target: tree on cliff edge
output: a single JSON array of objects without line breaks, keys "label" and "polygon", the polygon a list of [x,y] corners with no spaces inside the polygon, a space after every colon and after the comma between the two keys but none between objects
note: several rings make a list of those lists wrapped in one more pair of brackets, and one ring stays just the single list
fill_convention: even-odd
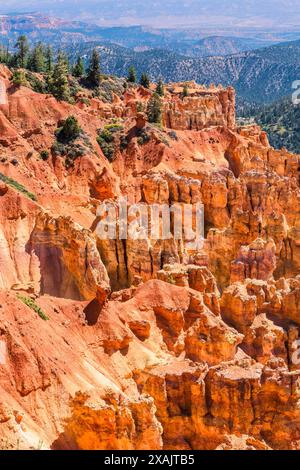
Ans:
[{"label": "tree on cliff edge", "polygon": [[40,41],[33,49],[29,57],[28,62],[28,67],[31,71],[39,73],[43,72],[45,69],[45,53],[44,46]]},{"label": "tree on cliff edge", "polygon": [[91,57],[89,67],[87,73],[87,79],[89,83],[92,87],[96,87],[100,86],[101,78],[100,57],[98,52],[97,49],[94,49]]},{"label": "tree on cliff edge", "polygon": [[82,59],[79,55],[77,59],[77,60],[72,72],[73,76],[79,78],[83,77],[84,73],[84,64]]},{"label": "tree on cliff edge", "polygon": [[26,66],[27,61],[27,57],[29,50],[29,46],[27,38],[25,35],[20,35],[15,45],[15,47],[17,50],[16,57],[17,65],[21,68],[25,68]]},{"label": "tree on cliff edge", "polygon": [[160,124],[162,119],[162,102],[160,96],[156,93],[154,93],[150,99],[148,103],[147,110],[147,114],[149,122],[152,123]]},{"label": "tree on cliff edge", "polygon": [[59,100],[70,101],[70,90],[68,80],[68,66],[64,56],[60,51],[58,55],[57,61],[52,72],[49,77],[49,88],[51,93]]},{"label": "tree on cliff edge", "polygon": [[164,85],[162,80],[160,79],[158,82],[156,90],[156,92],[159,96],[163,97],[164,95]]},{"label": "tree on cliff edge", "polygon": [[183,88],[182,97],[183,98],[188,97],[189,95],[189,91],[188,86],[186,83]]},{"label": "tree on cliff edge", "polygon": [[27,84],[25,73],[24,70],[20,69],[22,70],[15,70],[13,73],[12,82],[16,87],[27,86],[28,86],[28,82]]},{"label": "tree on cliff edge", "polygon": [[148,89],[150,86],[150,80],[147,74],[143,73],[140,80],[140,85],[144,86],[143,87]]},{"label": "tree on cliff edge", "polygon": [[132,66],[129,68],[127,81],[130,83],[136,83],[137,80],[136,71],[134,67],[135,66]]},{"label": "tree on cliff edge", "polygon": [[52,72],[53,68],[53,52],[51,46],[49,45],[46,50],[45,55],[45,67],[46,71],[48,74]]}]

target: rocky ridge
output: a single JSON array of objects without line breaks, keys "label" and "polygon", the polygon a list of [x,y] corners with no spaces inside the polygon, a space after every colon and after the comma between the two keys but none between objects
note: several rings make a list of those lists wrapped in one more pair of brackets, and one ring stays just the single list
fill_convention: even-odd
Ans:
[{"label": "rocky ridge", "polygon": [[[296,358],[300,323],[299,156],[270,148],[266,134],[257,126],[236,127],[234,90],[189,84],[190,97],[181,98],[183,83],[169,86],[163,101],[163,128],[149,124],[142,111],[153,92],[136,86],[130,87],[108,104],[95,97],[87,102],[80,97],[74,105],[56,101],[52,96],[36,94],[28,88],[12,87],[10,70],[0,67],[0,78],[5,87],[5,103],[0,106],[0,386],[0,448],[98,449],[300,449],[299,368]],[[203,203],[205,212],[205,244],[201,251],[187,251],[172,240],[104,241],[97,237],[97,206],[105,200],[115,204],[122,194],[131,202],[178,204]],[[51,150],[59,122],[71,115],[76,116],[91,145],[71,166]],[[97,141],[99,130],[109,125],[117,126],[113,160],[107,161]],[[50,153],[46,162],[39,156],[44,149]]]}]

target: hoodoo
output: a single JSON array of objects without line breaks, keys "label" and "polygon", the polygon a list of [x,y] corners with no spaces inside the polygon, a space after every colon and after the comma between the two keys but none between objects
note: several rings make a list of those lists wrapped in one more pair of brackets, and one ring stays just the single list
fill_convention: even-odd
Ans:
[{"label": "hoodoo", "polygon": [[[0,448],[42,449],[173,449],[300,449],[300,369],[297,357],[300,322],[300,218],[299,155],[270,147],[266,133],[256,125],[237,127],[235,115],[235,93],[232,88],[206,87],[193,83],[171,83],[165,86],[163,96],[154,96],[155,84],[148,89],[120,78],[104,77],[96,94],[89,88],[79,87],[70,101],[57,100],[51,93],[38,93],[30,83],[16,85],[9,69],[1,65],[0,111]],[[117,208],[121,197],[126,197],[128,204],[178,206],[203,204],[205,241],[201,249],[187,248],[184,239],[104,239],[99,236],[99,204],[107,203]],[[43,83],[43,77],[32,74]]]}]

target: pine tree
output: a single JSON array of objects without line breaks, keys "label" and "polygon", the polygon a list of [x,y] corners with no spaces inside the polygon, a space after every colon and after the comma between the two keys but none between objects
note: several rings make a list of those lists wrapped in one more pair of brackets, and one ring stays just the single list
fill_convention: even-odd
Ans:
[{"label": "pine tree", "polygon": [[77,61],[73,69],[73,73],[72,71],[73,76],[78,77],[76,78],[81,78],[84,74],[84,64],[82,58],[79,56],[78,55]]},{"label": "pine tree", "polygon": [[154,93],[150,99],[148,103],[147,110],[148,119],[150,123],[155,123],[159,124],[161,123],[162,115],[162,102],[160,96],[156,93]]},{"label": "pine tree", "polygon": [[52,72],[53,68],[53,52],[51,46],[49,45],[46,50],[45,57],[45,69],[48,74]]},{"label": "pine tree", "polygon": [[5,48],[3,45],[0,45],[0,62],[3,63],[7,63],[6,49]]},{"label": "pine tree", "polygon": [[136,75],[136,71],[134,67],[135,66],[131,66],[129,69],[128,74],[128,79],[127,77],[128,82],[132,83],[136,83],[137,79]]},{"label": "pine tree", "polygon": [[45,69],[45,53],[44,46],[40,41],[34,48],[30,56],[28,62],[28,68],[34,72],[40,73],[44,71]]},{"label": "pine tree", "polygon": [[60,51],[57,58],[57,62],[54,67],[53,71],[50,75],[48,81],[49,88],[51,93],[59,100],[70,101],[70,90],[68,80],[68,68],[66,62],[65,57]]},{"label": "pine tree", "polygon": [[25,74],[24,70],[15,70],[13,74],[12,81],[14,85],[18,87],[23,86],[25,86],[29,83],[27,83]]},{"label": "pine tree", "polygon": [[22,68],[25,68],[26,66],[29,49],[28,41],[25,35],[20,35],[15,45],[15,47],[17,50],[16,58],[18,66]]},{"label": "pine tree", "polygon": [[0,43],[0,63],[9,64],[11,59],[11,57],[9,53],[9,48],[7,44],[6,46]]},{"label": "pine tree", "polygon": [[150,86],[150,80],[147,74],[143,73],[140,80],[140,85],[144,86],[143,87],[148,89]]},{"label": "pine tree", "polygon": [[90,64],[87,73],[87,79],[89,83],[92,87],[96,87],[100,86],[101,78],[100,57],[98,52],[97,49],[94,49],[90,60]]},{"label": "pine tree", "polygon": [[164,85],[162,80],[160,79],[158,82],[156,89],[156,93],[160,96],[163,97],[164,95]]},{"label": "pine tree", "polygon": [[69,58],[65,52],[61,52],[62,56],[66,66],[67,72],[68,73],[70,73],[70,65]]},{"label": "pine tree", "polygon": [[9,51],[9,45],[7,45],[5,49],[6,49],[5,52],[4,59],[6,64],[10,64],[12,59],[12,56]]},{"label": "pine tree", "polygon": [[182,96],[184,98],[189,96],[189,92],[187,84],[185,84],[183,89]]}]

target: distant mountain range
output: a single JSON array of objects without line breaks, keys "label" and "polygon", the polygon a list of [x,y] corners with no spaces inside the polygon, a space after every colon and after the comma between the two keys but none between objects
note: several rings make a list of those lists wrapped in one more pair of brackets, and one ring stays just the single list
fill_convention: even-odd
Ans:
[{"label": "distant mountain range", "polygon": [[154,29],[141,26],[105,28],[80,22],[67,21],[38,14],[0,15],[0,40],[13,46],[17,36],[25,33],[31,42],[42,41],[50,43],[56,48],[63,47],[74,61],[79,54],[83,56],[87,62],[93,48],[97,47],[100,51],[103,72],[122,76],[126,75],[131,64],[135,66],[139,76],[146,71],[152,80],[162,78],[165,82],[194,80],[207,84],[213,83],[234,86],[240,98],[259,103],[269,103],[291,94],[293,81],[300,79],[300,37],[298,33],[285,33],[281,36],[291,39],[299,37],[295,40],[274,45],[271,41],[280,40],[278,35],[260,34],[252,38],[211,36],[203,39],[193,31],[183,31],[175,29]]},{"label": "distant mountain range", "polygon": [[209,36],[193,43],[194,44],[178,44],[176,48],[172,48],[179,53],[191,57],[221,56],[254,50],[268,46],[272,44],[271,40],[253,38],[214,36]]},{"label": "distant mountain range", "polygon": [[102,24],[127,25],[142,24],[166,27],[182,25],[186,26],[192,24],[203,27],[217,27],[224,25],[233,29],[252,27],[253,29],[262,27],[271,29],[300,24],[300,15],[296,0],[243,0],[187,0],[180,2],[176,0],[166,0],[162,1],[152,0],[113,0],[56,0],[1,0],[0,12],[6,13],[12,11],[39,11],[45,14],[51,14],[68,19],[77,19]]},{"label": "distant mountain range", "polygon": [[40,40],[59,46],[61,44],[92,41],[108,42],[139,51],[148,50],[156,48],[165,49],[190,57],[198,57],[224,55],[247,51],[264,47],[288,40],[300,39],[300,26],[299,32],[295,31],[276,32],[272,34],[268,32],[258,32],[254,30],[247,37],[241,31],[234,36],[226,34],[207,34],[201,28],[171,29],[138,26],[100,27],[96,25],[79,21],[69,21],[36,13],[14,14],[0,15],[0,38],[2,42],[9,42],[13,43],[20,34],[26,34],[31,42],[36,42]]},{"label": "distant mountain range", "polygon": [[81,43],[76,49],[68,50],[74,59],[77,54],[84,56],[87,60],[92,48],[97,46],[101,54],[102,67],[104,72],[123,76],[127,74],[129,66],[133,64],[136,68],[138,73],[147,72],[153,81],[161,78],[167,82],[172,81],[180,81],[195,80],[200,83],[208,84],[212,83],[235,86],[239,96],[245,99],[259,103],[269,103],[291,94],[293,81],[300,79],[300,41],[294,41],[253,51],[224,56],[197,58],[186,57],[170,51],[162,50],[153,50],[142,52],[136,52],[130,49],[108,44],[99,46],[95,43]]}]

